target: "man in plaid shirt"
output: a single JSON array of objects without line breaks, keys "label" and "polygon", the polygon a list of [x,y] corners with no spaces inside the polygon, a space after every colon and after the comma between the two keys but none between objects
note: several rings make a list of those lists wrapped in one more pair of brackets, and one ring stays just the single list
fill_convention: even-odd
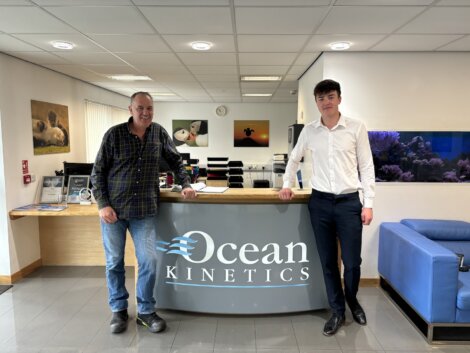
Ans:
[{"label": "man in plaid shirt", "polygon": [[153,121],[153,99],[148,92],[138,92],[132,95],[129,110],[132,115],[127,122],[112,127],[105,134],[95,162],[92,174],[93,192],[98,204],[101,227],[106,259],[106,273],[109,296],[109,304],[113,314],[110,327],[112,333],[119,333],[125,331],[127,327],[128,315],[127,311],[129,294],[125,286],[124,256],[126,235],[128,229],[133,240],[139,268],[136,288],[137,306],[137,324],[147,327],[149,331],[156,333],[162,331],[166,328],[165,320],[159,317],[155,311],[154,287],[156,280],[156,218],[159,201],[159,159],[164,158],[182,184],[182,198],[195,198],[197,193],[190,187],[190,179],[186,172],[180,155],[165,129]]}]

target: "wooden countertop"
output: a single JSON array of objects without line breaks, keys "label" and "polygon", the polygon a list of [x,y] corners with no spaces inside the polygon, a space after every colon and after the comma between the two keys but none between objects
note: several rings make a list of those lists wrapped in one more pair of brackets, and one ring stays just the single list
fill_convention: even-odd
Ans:
[{"label": "wooden countertop", "polygon": [[[294,189],[295,194],[293,199],[289,201],[283,201],[278,198],[278,190],[274,189],[252,188],[230,188],[223,193],[218,194],[197,192],[197,199],[184,200],[179,192],[172,192],[168,189],[161,189],[161,194],[160,196],[161,202],[184,203],[199,203],[222,204],[270,204],[293,203],[307,203],[312,189]],[[96,204],[86,206],[77,204],[69,204],[65,210],[56,212],[52,211],[25,210],[17,211],[13,210],[9,212],[9,216],[12,220],[27,216],[98,216],[98,210]]]}]

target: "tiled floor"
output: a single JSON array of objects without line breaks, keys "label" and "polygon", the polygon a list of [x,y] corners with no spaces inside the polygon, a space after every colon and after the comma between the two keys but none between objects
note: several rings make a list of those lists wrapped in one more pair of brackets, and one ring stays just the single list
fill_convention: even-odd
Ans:
[{"label": "tiled floor", "polygon": [[[429,352],[470,353],[470,346],[430,346],[378,288],[361,288],[359,298],[367,314],[368,326],[362,327],[353,322],[348,311],[346,325],[333,337],[323,337],[322,330],[328,311],[320,311],[288,315],[258,316],[249,317],[235,316],[205,315],[168,311],[159,312],[168,321],[169,329],[162,334],[152,334],[131,320],[127,331],[119,335],[109,334],[110,313],[107,307],[107,296],[103,267],[44,267],[20,282],[0,296],[0,352],[48,352],[52,353],[103,352],[132,353],[136,352],[193,353],[243,353],[326,353],[371,352]],[[128,289],[133,291],[134,279],[128,278]],[[135,305],[130,306],[130,312],[135,319]]]}]

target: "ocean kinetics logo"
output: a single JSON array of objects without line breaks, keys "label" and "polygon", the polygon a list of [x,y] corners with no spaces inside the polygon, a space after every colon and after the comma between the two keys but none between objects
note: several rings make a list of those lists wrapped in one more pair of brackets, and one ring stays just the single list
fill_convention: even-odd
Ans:
[{"label": "ocean kinetics logo", "polygon": [[[277,243],[268,243],[261,246],[254,243],[239,243],[231,242],[216,244],[211,236],[205,232],[195,230],[173,238],[170,242],[158,241],[157,250],[165,254],[164,267],[166,283],[170,285],[210,287],[219,288],[272,288],[308,286],[309,272],[307,252],[307,245],[302,242],[281,244]],[[170,265],[166,255],[175,255],[182,258],[173,259]]]}]

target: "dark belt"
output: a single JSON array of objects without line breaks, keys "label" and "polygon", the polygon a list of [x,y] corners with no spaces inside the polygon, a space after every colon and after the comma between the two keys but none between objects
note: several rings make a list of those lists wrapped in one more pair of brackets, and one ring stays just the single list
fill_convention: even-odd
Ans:
[{"label": "dark belt", "polygon": [[339,200],[343,200],[354,199],[358,197],[359,193],[358,191],[352,193],[340,194],[336,194],[323,192],[313,189],[312,190],[312,196],[317,197],[322,199],[335,200],[335,201]]}]

